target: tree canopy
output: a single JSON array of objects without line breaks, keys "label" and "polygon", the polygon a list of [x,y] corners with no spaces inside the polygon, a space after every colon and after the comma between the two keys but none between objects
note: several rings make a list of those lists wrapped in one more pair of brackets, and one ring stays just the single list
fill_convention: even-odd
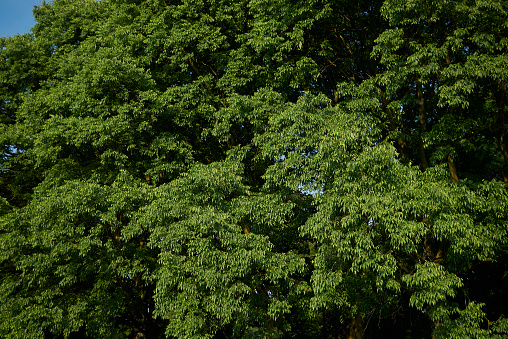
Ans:
[{"label": "tree canopy", "polygon": [[504,338],[508,333],[508,4],[502,0],[356,0],[52,0],[34,7],[36,25],[29,34],[0,38],[0,334],[8,338],[394,338],[419,337],[450,338]]}]

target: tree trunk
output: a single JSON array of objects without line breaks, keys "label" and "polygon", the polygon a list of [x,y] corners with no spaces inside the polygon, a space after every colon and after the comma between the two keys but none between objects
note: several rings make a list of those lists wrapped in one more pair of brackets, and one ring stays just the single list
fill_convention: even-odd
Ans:
[{"label": "tree trunk", "polygon": [[363,316],[362,314],[358,314],[351,322],[348,327],[349,329],[349,333],[347,339],[363,339],[364,329],[364,321]]},{"label": "tree trunk", "polygon": [[508,184],[508,136],[505,125],[506,124],[504,112],[507,94],[507,88],[506,83],[497,82],[500,88],[500,93],[496,99],[498,107],[498,127],[500,131],[499,142],[500,150],[504,160],[504,165],[502,171],[503,181]]},{"label": "tree trunk", "polygon": [[456,167],[452,157],[450,156],[452,155],[448,155],[448,166],[451,174],[451,178],[453,182],[458,182],[459,180],[457,173]]},{"label": "tree trunk", "polygon": [[417,90],[417,97],[419,100],[419,119],[421,127],[420,128],[420,132],[418,144],[418,151],[420,158],[422,169],[424,172],[429,166],[425,153],[423,141],[423,135],[427,130],[427,124],[425,110],[425,103],[423,93],[423,85],[418,82],[416,86]]},{"label": "tree trunk", "polygon": [[[384,92],[382,92],[381,95],[382,101],[382,105],[388,119],[389,125],[389,129],[392,131],[397,131],[397,128],[393,114],[393,112],[387,107],[388,105],[388,101]],[[397,150],[400,156],[402,163],[406,164],[409,162],[408,157],[405,150],[406,144],[406,143],[402,138],[398,138],[394,146]]]}]

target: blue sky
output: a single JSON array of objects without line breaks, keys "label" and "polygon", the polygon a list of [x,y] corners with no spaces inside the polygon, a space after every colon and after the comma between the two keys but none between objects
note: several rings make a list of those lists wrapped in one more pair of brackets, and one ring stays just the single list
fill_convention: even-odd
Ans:
[{"label": "blue sky", "polygon": [[34,5],[40,4],[40,0],[0,0],[0,37],[11,36],[17,34],[28,33],[35,23],[32,12]]}]

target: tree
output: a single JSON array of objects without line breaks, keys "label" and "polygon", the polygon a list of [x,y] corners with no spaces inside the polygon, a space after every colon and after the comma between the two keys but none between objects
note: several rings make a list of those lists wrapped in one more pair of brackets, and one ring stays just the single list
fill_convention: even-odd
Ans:
[{"label": "tree", "polygon": [[501,337],[508,332],[507,305],[506,255],[508,218],[506,92],[506,4],[501,1],[328,1],[225,1],[57,0],[35,7],[36,26],[30,34],[2,39],[0,98],[3,150],[0,174],[0,299],[0,331],[11,337],[205,337],[347,337],[352,338],[421,335],[439,337]]}]

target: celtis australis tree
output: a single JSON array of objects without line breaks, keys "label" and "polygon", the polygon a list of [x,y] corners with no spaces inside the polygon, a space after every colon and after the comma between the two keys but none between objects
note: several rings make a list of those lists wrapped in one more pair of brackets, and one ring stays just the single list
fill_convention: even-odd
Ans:
[{"label": "celtis australis tree", "polygon": [[54,0],[34,6],[35,26],[29,34],[0,38],[0,196],[0,334],[10,338],[383,338],[391,337],[502,338],[508,334],[508,100],[508,4],[501,0],[332,1],[328,0]]}]

